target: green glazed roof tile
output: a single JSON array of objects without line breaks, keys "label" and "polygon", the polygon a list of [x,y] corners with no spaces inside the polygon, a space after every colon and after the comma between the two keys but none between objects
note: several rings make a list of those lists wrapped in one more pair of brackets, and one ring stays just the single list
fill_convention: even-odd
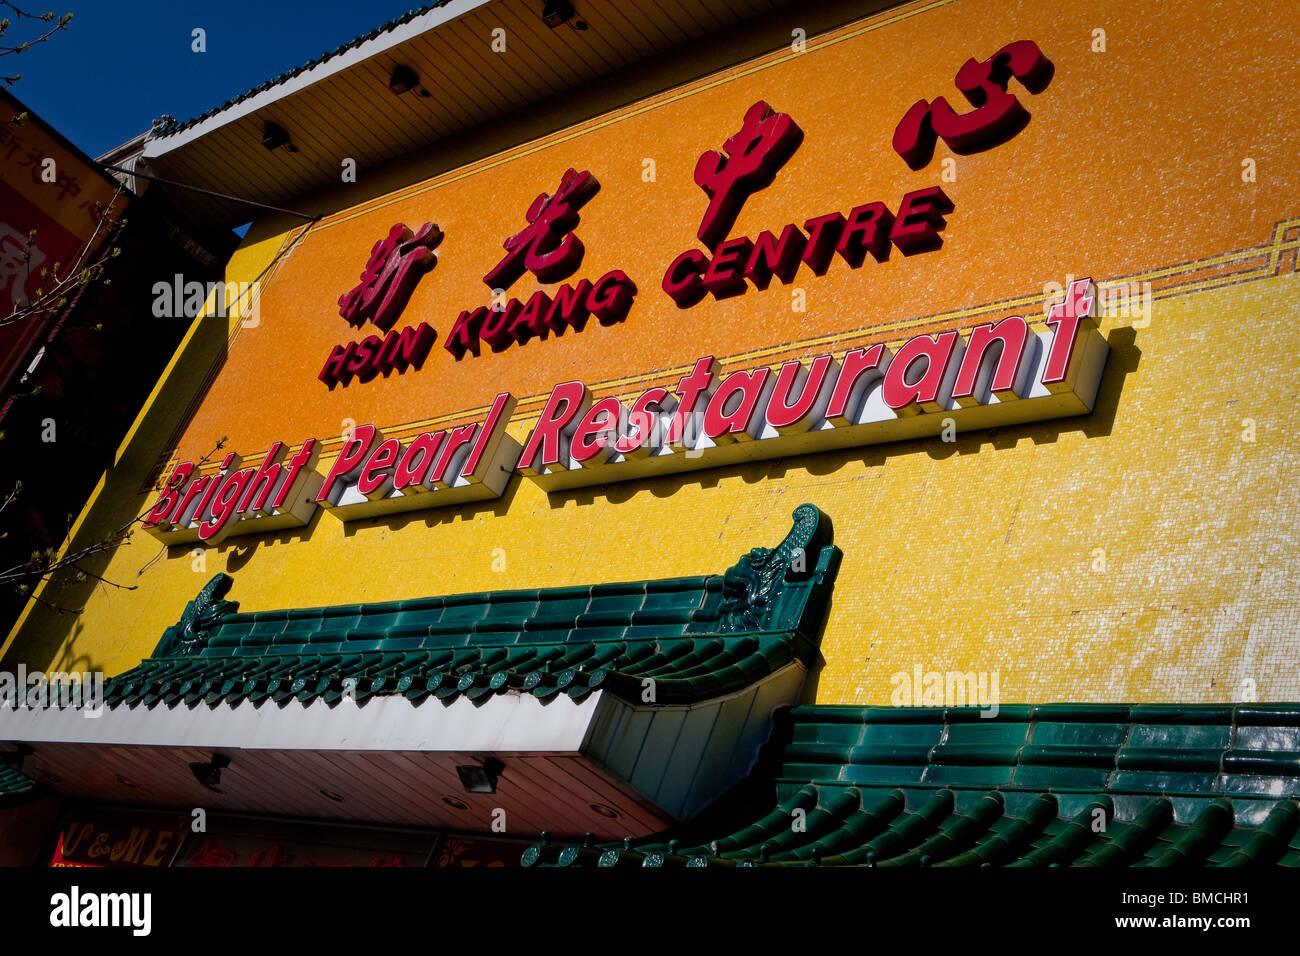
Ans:
[{"label": "green glazed roof tile", "polygon": [[0,764],[0,804],[4,801],[27,793],[36,787],[36,782],[22,774],[19,769],[5,764]]},{"label": "green glazed roof tile", "polygon": [[1111,788],[1118,791],[1153,791],[1171,793],[1215,792],[1217,776],[1214,772],[1194,773],[1162,772],[1158,771],[1117,771],[1112,775],[1110,784]]},{"label": "green glazed roof tile", "polygon": [[[802,706],[779,713],[771,741],[750,778],[700,817],[666,834],[616,847],[599,847],[572,864],[606,867],[631,865],[676,866],[1014,866],[1142,867],[1279,865],[1300,867],[1300,753],[1294,745],[1297,705],[1251,705],[1244,726],[1236,722],[1244,708],[1205,706],[1058,705],[1033,707],[1001,722],[976,723],[968,710]],[[1270,751],[1233,749],[1243,738],[1250,744],[1270,743]],[[1168,749],[1127,746],[1134,737],[1144,743],[1159,739]],[[1021,739],[1054,743],[1019,746]]]},{"label": "green glazed roof tile", "polygon": [[1012,771],[1010,767],[996,761],[991,761],[983,765],[933,764],[925,770],[921,779],[925,784],[935,786],[994,787],[1011,783]]},{"label": "green glazed roof tile", "polygon": [[[838,779],[846,784],[882,786],[909,784],[913,785],[919,783],[925,771],[924,767],[912,765],[902,766],[847,766],[843,768]],[[797,776],[803,776],[800,765],[795,764],[790,767],[791,772]],[[822,769],[809,767],[814,772]]]},{"label": "green glazed roof tile", "polygon": [[1300,752],[1300,726],[1287,726],[1278,724],[1258,726],[1238,724],[1233,741],[1234,750],[1245,753]]},{"label": "green glazed roof tile", "polygon": [[1251,704],[1234,707],[1234,720],[1239,727],[1258,725],[1270,727],[1300,727],[1300,704]]},{"label": "green glazed roof tile", "polygon": [[1233,707],[1229,705],[1143,704],[1134,704],[1130,709],[1130,720],[1136,725],[1162,725],[1199,724],[1217,726],[1227,726],[1233,721]]},{"label": "green glazed roof tile", "polygon": [[[283,704],[288,700],[337,702],[354,685],[358,703],[375,695],[401,694],[413,701],[525,691],[546,700],[562,692],[577,700],[597,686],[639,702],[642,679],[657,681],[657,703],[691,703],[740,690],[794,660],[814,663],[822,613],[837,568],[829,520],[810,504],[795,509],[792,529],[776,548],[754,548],[723,575],[476,593],[329,607],[240,612],[237,603],[225,599],[235,582],[227,575],[216,576],[187,607],[180,621],[164,633],[151,659],[109,681],[106,690],[113,705],[213,706],[245,700]],[[159,686],[160,675],[184,673],[185,686]],[[813,572],[793,557],[805,553],[818,559]],[[271,684],[271,674],[292,675],[292,682]]]}]

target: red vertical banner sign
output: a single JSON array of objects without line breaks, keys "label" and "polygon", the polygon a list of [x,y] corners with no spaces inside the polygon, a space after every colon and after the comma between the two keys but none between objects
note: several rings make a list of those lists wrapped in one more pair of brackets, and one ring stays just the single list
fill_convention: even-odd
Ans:
[{"label": "red vertical banner sign", "polygon": [[[113,202],[116,188],[112,180],[90,164],[90,160],[29,112],[20,124],[10,120],[24,111],[22,104],[0,89],[0,395],[24,371],[58,314],[52,307],[11,322],[13,315],[30,307],[38,292],[52,288],[56,266],[61,274],[69,274],[79,260],[89,265],[104,241],[106,229],[95,232],[103,211]],[[126,201],[119,199],[114,215],[119,215]]]}]

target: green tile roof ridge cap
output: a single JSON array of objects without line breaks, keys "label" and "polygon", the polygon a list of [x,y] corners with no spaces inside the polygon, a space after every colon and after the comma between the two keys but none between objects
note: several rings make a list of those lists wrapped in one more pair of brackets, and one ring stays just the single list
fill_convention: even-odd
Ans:
[{"label": "green tile roof ridge cap", "polygon": [[[818,570],[818,560],[830,541],[832,531],[829,519],[812,504],[803,504],[794,510],[792,527],[777,548],[754,548],[723,574],[723,600],[718,609],[718,634],[793,631],[801,625],[815,588],[827,589],[834,573]],[[221,572],[212,578],[186,607],[179,622],[166,631],[150,658],[189,657],[223,626],[245,623],[256,626],[259,614],[285,615],[298,609],[265,610],[240,613],[238,602],[225,600],[235,581],[230,575]],[[457,606],[482,606],[489,610],[494,600],[505,603],[547,593],[552,589],[517,589],[509,591],[492,591],[443,596],[443,600],[464,598]],[[380,607],[383,613],[403,613],[391,610],[398,601],[367,604],[347,604],[306,609],[298,620],[314,620],[318,615],[350,616],[352,607],[363,619],[368,607]],[[645,581],[623,583],[623,587],[645,591]],[[715,575],[701,575],[694,578],[701,583]]]},{"label": "green tile roof ridge cap", "polygon": [[804,502],[793,511],[793,526],[776,548],[754,548],[723,574],[723,602],[719,618],[722,630],[758,630],[772,623],[779,629],[796,629],[810,609],[820,612],[820,593],[834,576],[838,565],[837,556],[823,563],[823,551],[831,546],[833,531],[830,520],[814,505]]}]

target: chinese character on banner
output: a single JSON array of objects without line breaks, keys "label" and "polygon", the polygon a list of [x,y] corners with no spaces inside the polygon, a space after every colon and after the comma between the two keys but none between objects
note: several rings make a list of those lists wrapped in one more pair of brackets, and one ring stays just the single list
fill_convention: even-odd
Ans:
[{"label": "chinese character on banner", "polygon": [[695,181],[711,199],[697,233],[700,240],[712,250],[727,237],[747,197],[771,184],[776,174],[798,148],[803,138],[803,131],[788,114],[774,112],[763,100],[751,106],[745,114],[740,130],[724,142],[723,152],[708,150],[698,160],[694,173]]},{"label": "chinese character on banner", "polygon": [[339,299],[340,315],[358,329],[368,320],[385,332],[389,332],[401,315],[415,287],[423,276],[436,265],[435,250],[445,236],[435,224],[427,223],[414,235],[405,224],[399,223],[391,228],[386,238],[377,242],[372,249],[358,285]]},{"label": "chinese character on banner", "polygon": [[215,847],[209,842],[205,840],[198,849],[191,853],[188,865],[198,867],[228,867],[236,864],[235,855],[232,851]]},{"label": "chinese character on banner", "polygon": [[60,174],[57,179],[57,187],[59,191],[59,197],[61,201],[67,198],[68,194],[71,193],[73,197],[80,196],[81,190],[75,175],[65,176]]},{"label": "chinese character on banner", "polygon": [[22,303],[29,303],[28,286],[32,277],[38,277],[46,256],[37,246],[28,244],[28,238],[8,223],[0,223],[0,314],[8,315]]},{"label": "chinese character on banner", "polygon": [[431,865],[435,867],[509,867],[518,866],[526,844],[518,841],[494,840],[449,836],[445,840]]},{"label": "chinese character on banner", "polygon": [[13,158],[14,154],[22,149],[22,139],[12,134],[9,129],[0,127],[0,146],[6,146],[3,156],[0,156],[0,160],[7,161]]},{"label": "chinese character on banner", "polygon": [[563,176],[559,187],[553,195],[541,194],[534,200],[526,214],[528,226],[502,243],[508,254],[484,277],[484,282],[493,290],[508,288],[527,271],[532,272],[540,283],[560,282],[572,275],[581,263],[585,250],[582,243],[573,232],[581,221],[578,212],[600,189],[600,184],[589,171],[577,172],[571,167]]},{"label": "chinese character on banner", "polygon": [[77,205],[77,210],[84,210],[92,226],[98,226],[104,210],[103,206],[90,200],[85,200]]},{"label": "chinese character on banner", "polygon": [[1013,76],[1032,94],[1043,92],[1053,76],[1054,67],[1033,41],[1023,40],[1008,44],[983,63],[971,58],[960,68],[954,83],[976,109],[964,114],[958,115],[942,96],[931,102],[921,100],[914,104],[896,128],[892,146],[913,170],[919,170],[931,161],[938,137],[942,139],[954,153],[966,155],[1002,144],[1020,132],[1029,121],[1029,113],[1006,88]]}]

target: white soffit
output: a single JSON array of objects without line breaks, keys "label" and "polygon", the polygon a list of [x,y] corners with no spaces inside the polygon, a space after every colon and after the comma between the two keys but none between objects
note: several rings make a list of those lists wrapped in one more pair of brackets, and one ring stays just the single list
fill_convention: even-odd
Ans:
[{"label": "white soffit", "polygon": [[[786,15],[794,26],[806,23],[807,11],[785,0],[662,0],[616,3],[600,0],[577,1],[577,16],[588,23],[588,30],[546,26],[539,17],[545,0],[454,0],[246,97],[238,97],[210,115],[144,145],[144,172],[248,200],[318,212],[305,197],[338,183],[341,157],[353,158],[359,170],[372,170],[510,116],[523,116],[540,106],[682,47],[716,36],[714,70],[745,54],[730,32],[756,18]],[[178,189],[166,193],[188,213],[204,223],[234,225],[252,216],[247,206]],[[391,70],[398,64],[412,67],[429,97],[410,92],[397,96],[387,89]],[[297,151],[266,150],[260,142],[267,121],[283,126]],[[493,30],[505,30],[507,55],[491,51]]]},{"label": "white soffit", "polygon": [[419,35],[458,18],[479,7],[486,6],[492,0],[454,0],[446,5],[429,11],[407,22],[324,61],[248,98],[239,101],[209,117],[176,133],[148,141],[142,154],[147,158],[157,157],[202,137],[215,130],[362,62],[385,52]]}]

